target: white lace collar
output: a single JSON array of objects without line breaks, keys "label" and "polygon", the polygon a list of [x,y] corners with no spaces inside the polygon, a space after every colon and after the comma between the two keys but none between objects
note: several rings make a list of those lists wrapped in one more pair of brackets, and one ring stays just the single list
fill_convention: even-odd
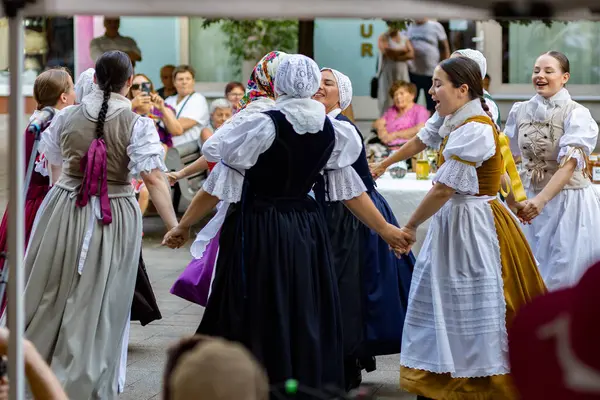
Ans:
[{"label": "white lace collar", "polygon": [[337,118],[338,115],[342,113],[342,110],[339,108],[337,108],[331,111],[327,114],[330,118],[334,119]]},{"label": "white lace collar", "polygon": [[261,112],[271,110],[275,108],[275,102],[273,99],[266,97],[260,97],[250,102],[242,111],[246,110],[246,112]]},{"label": "white lace collar", "polygon": [[480,99],[476,99],[467,103],[459,109],[453,114],[446,117],[442,126],[439,131],[440,136],[444,137],[454,130],[459,126],[463,124],[465,120],[477,116],[484,116],[489,118],[489,115],[483,110]]},{"label": "white lace collar", "polygon": [[563,88],[553,96],[547,99],[537,93],[531,100],[539,105],[548,107],[561,106],[565,105],[567,103],[572,99],[567,89]]},{"label": "white lace collar", "polygon": [[295,98],[285,95],[278,97],[275,103],[275,108],[283,113],[288,121],[293,127],[296,133],[300,134],[311,133],[316,133],[324,129],[326,113],[325,106],[321,103],[315,100],[308,98]]},{"label": "white lace collar", "polygon": [[[103,99],[103,92],[99,89],[93,91],[82,99],[81,104],[85,111],[92,121],[96,121],[102,105]],[[132,106],[130,100],[120,94],[112,93],[108,102],[108,109],[106,119],[108,120],[115,116],[117,112],[125,108],[130,110]]]}]

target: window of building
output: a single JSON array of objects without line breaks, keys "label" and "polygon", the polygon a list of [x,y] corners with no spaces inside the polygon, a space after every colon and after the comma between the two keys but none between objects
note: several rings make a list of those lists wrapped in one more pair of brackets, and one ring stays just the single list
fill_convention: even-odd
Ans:
[{"label": "window of building", "polygon": [[537,57],[546,51],[555,50],[563,52],[571,62],[570,85],[593,85],[600,84],[600,46],[597,41],[600,36],[600,22],[582,21],[564,23],[555,21],[549,28],[542,22],[534,22],[529,25],[513,23],[502,28],[502,82],[506,84],[530,84],[533,65]]},{"label": "window of building", "polygon": [[216,23],[206,28],[202,27],[203,18],[189,18],[189,62],[197,72],[196,80],[199,82],[220,82],[239,81],[242,75],[238,72],[239,68],[233,60],[225,44],[226,37],[220,28],[220,23]]}]

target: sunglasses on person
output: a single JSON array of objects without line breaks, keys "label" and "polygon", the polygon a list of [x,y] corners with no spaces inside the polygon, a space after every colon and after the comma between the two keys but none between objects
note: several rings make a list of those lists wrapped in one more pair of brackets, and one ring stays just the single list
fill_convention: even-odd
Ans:
[{"label": "sunglasses on person", "polygon": [[147,93],[150,93],[151,89],[150,84],[149,82],[144,82],[140,84],[138,84],[136,83],[131,85],[131,90],[141,90]]}]

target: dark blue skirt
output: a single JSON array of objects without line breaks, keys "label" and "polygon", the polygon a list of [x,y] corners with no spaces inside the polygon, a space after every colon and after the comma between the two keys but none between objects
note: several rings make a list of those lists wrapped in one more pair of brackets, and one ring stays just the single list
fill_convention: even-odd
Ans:
[{"label": "dark blue skirt", "polygon": [[[399,258],[391,252],[388,245],[379,235],[367,228],[362,230],[363,258],[362,284],[365,297],[364,315],[365,331],[365,338],[363,349],[366,355],[382,355],[399,353],[405,316],[407,308],[411,280],[415,262],[415,258],[412,252]],[[376,207],[387,221],[394,225],[399,225],[388,203],[377,190],[371,190],[369,195]]]},{"label": "dark blue skirt", "polygon": [[[344,341],[344,354],[346,358],[366,359],[373,356],[400,353],[402,333],[415,259],[412,253],[398,259],[379,235],[364,225],[339,201],[322,204],[332,246],[332,252],[340,300]],[[387,202],[375,189],[368,193],[376,207],[388,222],[398,226],[397,220]]]}]

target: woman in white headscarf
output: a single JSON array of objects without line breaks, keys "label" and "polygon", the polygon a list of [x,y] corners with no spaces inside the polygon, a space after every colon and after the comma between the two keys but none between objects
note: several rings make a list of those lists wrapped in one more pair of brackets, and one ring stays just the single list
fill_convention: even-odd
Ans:
[{"label": "woman in white headscarf", "polygon": [[[389,155],[387,158],[376,164],[371,165],[372,176],[376,179],[380,177],[389,167],[401,161],[408,159],[424,150],[426,147],[418,145],[422,138],[437,137],[445,119],[439,115],[437,111],[427,120],[425,125],[414,138],[410,140],[397,151]],[[459,57],[463,57],[468,58],[476,62],[481,72],[482,81],[486,75],[487,69],[487,62],[484,55],[480,51],[472,49],[462,49],[454,52],[450,58]],[[498,129],[500,129],[500,120],[499,109],[488,92],[484,90],[484,95],[485,101],[489,108],[493,120],[496,124]]]},{"label": "woman in white headscarf", "polygon": [[318,205],[308,194],[323,168],[329,170],[328,190],[335,201],[343,201],[364,221],[395,247],[402,247],[402,232],[382,218],[365,192],[364,184],[351,166],[361,151],[361,142],[350,124],[328,118],[323,105],[311,98],[318,89],[321,74],[316,64],[306,56],[294,55],[288,57],[280,64],[275,77],[275,110],[251,114],[223,126],[221,137],[212,157],[220,160],[184,215],[179,225],[166,235],[164,243],[172,247],[180,247],[189,235],[189,228],[206,214],[221,200],[227,203],[229,210],[221,231],[220,247],[212,293],[197,333],[219,336],[244,343],[265,367],[272,385],[278,385],[293,377],[304,385],[320,389],[330,384],[343,387],[343,356],[339,301],[331,257],[331,248],[325,224]]},{"label": "woman in white headscarf", "polygon": [[[399,353],[415,257],[410,253],[398,258],[391,252],[387,243],[362,223],[340,201],[330,201],[325,189],[326,176],[314,189],[317,200],[323,205],[333,249],[333,262],[339,289],[344,337],[345,373],[346,390],[356,387],[361,383],[361,369],[375,370],[375,356]],[[352,84],[348,77],[334,69],[323,68],[320,88],[313,98],[324,105],[329,117],[342,121],[351,122],[340,113],[350,105],[352,98]],[[377,190],[369,169],[364,147],[352,166],[367,189],[367,193],[384,219],[393,225],[399,226],[389,205]],[[363,137],[355,126],[355,135],[363,142]]]}]

